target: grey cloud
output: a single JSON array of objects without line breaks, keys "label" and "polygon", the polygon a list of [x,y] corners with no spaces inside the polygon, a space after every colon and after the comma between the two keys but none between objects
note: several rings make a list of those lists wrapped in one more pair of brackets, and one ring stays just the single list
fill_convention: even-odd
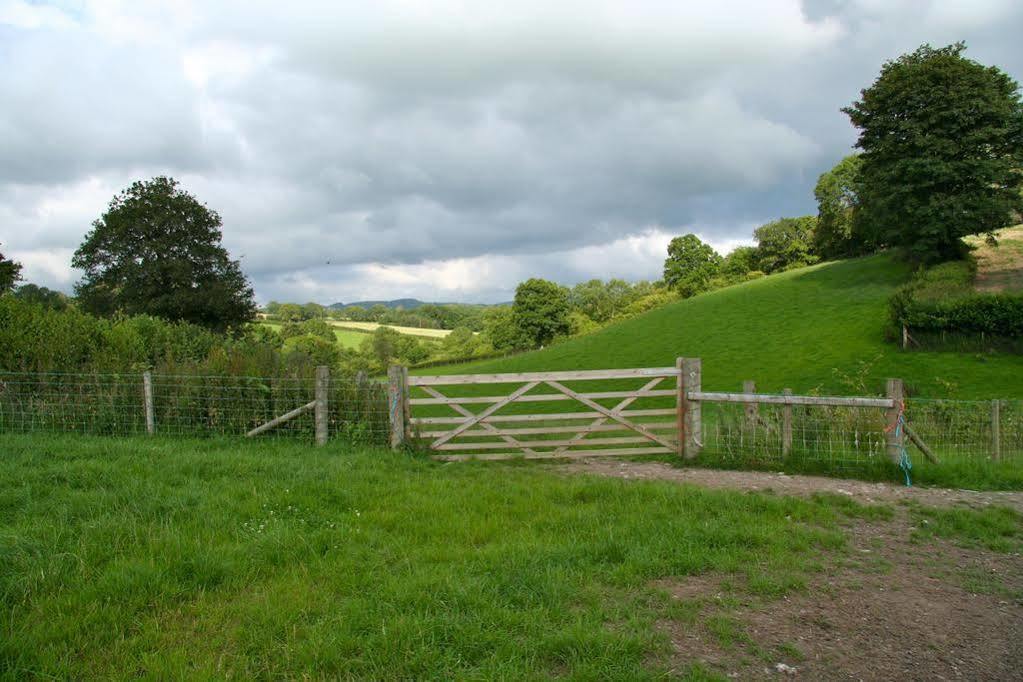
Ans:
[{"label": "grey cloud", "polygon": [[[657,277],[662,256],[645,248],[617,259],[606,250],[654,227],[666,232],[696,231],[721,244],[749,237],[751,226],[777,217],[814,211],[812,190],[818,174],[849,152],[856,135],[840,109],[874,78],[882,62],[925,42],[971,41],[971,55],[1021,75],[1023,59],[1016,46],[1023,10],[1011,3],[987,2],[964,14],[942,3],[819,2],[799,4],[514,3],[459,9],[456,4],[323,3],[302,5],[240,3],[97,5],[39,28],[0,25],[0,207],[4,243],[42,263],[41,250],[73,249],[113,193],[140,177],[169,172],[223,216],[225,242],[253,279],[260,297],[342,299],[398,294],[506,298],[515,277],[537,275],[572,281],[611,274]],[[487,276],[458,279],[462,261],[487,268]],[[443,283],[434,275],[458,258]]]}]

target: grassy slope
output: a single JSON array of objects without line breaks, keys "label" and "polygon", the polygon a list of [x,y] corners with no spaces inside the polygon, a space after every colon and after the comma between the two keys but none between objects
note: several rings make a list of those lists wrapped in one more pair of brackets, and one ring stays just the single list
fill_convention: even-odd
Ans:
[{"label": "grassy slope", "polygon": [[[885,254],[836,262],[783,273],[672,304],[588,335],[539,351],[513,357],[422,371],[426,373],[506,372],[584,368],[670,366],[678,355],[703,358],[703,386],[711,390],[736,390],[744,379],[755,379],[760,390],[775,391],[787,386],[797,391],[816,389],[829,393],[881,392],[884,377],[902,377],[913,396],[962,398],[1023,397],[1023,356],[921,352],[905,353],[882,339],[889,295],[909,277],[910,270]],[[847,381],[863,372],[865,380]]]},{"label": "grassy slope", "polygon": [[671,646],[656,621],[695,618],[697,610],[651,585],[655,578],[712,572],[733,575],[736,587],[770,599],[802,586],[823,552],[839,550],[844,543],[838,522],[844,513],[861,513],[844,500],[791,498],[696,489],[664,482],[552,476],[541,468],[475,464],[451,467],[386,451],[343,452],[339,445],[315,450],[303,443],[20,436],[0,435],[0,669],[0,679],[47,678],[75,679],[349,678],[372,679],[641,679],[663,675]]}]

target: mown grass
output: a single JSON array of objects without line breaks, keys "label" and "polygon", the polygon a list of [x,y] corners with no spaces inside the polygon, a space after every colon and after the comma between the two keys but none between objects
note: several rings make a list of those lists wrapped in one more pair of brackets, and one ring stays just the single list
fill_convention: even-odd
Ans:
[{"label": "mown grass", "polygon": [[583,337],[574,338],[539,351],[501,359],[423,370],[423,374],[502,372],[665,366],[673,366],[677,356],[700,357],[703,361],[703,387],[708,390],[736,390],[746,378],[755,380],[760,391],[779,391],[787,386],[797,392],[817,391],[834,394],[880,393],[887,377],[903,378],[911,395],[935,398],[1023,398],[1023,355],[904,351],[884,339],[888,298],[911,276],[910,268],[886,253],[781,273],[674,303]]},{"label": "mown grass", "polygon": [[[848,512],[822,497],[815,500],[705,490],[666,483],[561,476],[542,468],[488,464],[445,465],[383,450],[350,451],[276,442],[19,436],[2,435],[0,469],[0,676],[72,678],[268,678],[318,676],[379,679],[522,678],[637,679],[667,676],[670,644],[654,623],[677,612],[677,602],[651,584],[654,579],[712,572],[732,575],[748,589],[773,597],[800,586],[828,553],[844,548],[838,520]],[[696,680],[709,674],[698,666],[680,673]]]}]

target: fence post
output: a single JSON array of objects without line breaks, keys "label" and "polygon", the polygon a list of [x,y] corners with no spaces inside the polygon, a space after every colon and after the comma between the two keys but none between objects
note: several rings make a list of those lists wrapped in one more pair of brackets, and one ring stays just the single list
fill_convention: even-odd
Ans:
[{"label": "fence post", "polygon": [[155,425],[154,404],[152,378],[151,372],[147,370],[142,374],[143,382],[144,412],[145,416],[146,431],[149,436],[155,434]]},{"label": "fence post", "polygon": [[[758,419],[759,405],[754,402],[745,403],[745,420],[747,428],[755,429]],[[746,394],[752,394],[756,393],[756,386],[754,380],[744,380],[742,386],[742,392]]]},{"label": "fence post", "polygon": [[410,442],[412,438],[411,403],[410,404],[409,371],[408,366],[402,366],[401,381],[401,396],[403,408],[403,421],[404,427],[403,442]]},{"label": "fence post", "polygon": [[[783,456],[787,456],[791,453],[792,443],[792,421],[793,413],[791,404],[784,404],[782,410],[782,450]],[[788,388],[783,388],[782,395],[792,396],[792,389]]]},{"label": "fence post", "polygon": [[904,405],[904,387],[902,379],[888,379],[886,385],[886,397],[893,400],[893,407],[887,409],[885,414],[886,448],[889,459],[895,464],[899,464],[904,444],[905,435],[903,429],[899,428],[898,423],[899,417],[902,413]]},{"label": "fence post", "polygon": [[702,432],[701,405],[700,401],[689,400],[687,393],[701,391],[701,358],[683,358],[681,376],[684,386],[684,410],[685,428],[684,457],[689,460],[698,456],[701,446],[700,439]]},{"label": "fence post", "polygon": [[388,371],[389,386],[388,391],[390,429],[390,444],[393,449],[399,448],[405,441],[407,430],[407,416],[410,410],[410,406],[408,402],[407,383],[407,368],[395,365],[390,367]]},{"label": "fence post", "polygon": [[677,393],[676,400],[677,434],[677,453],[680,458],[684,457],[685,453],[685,445],[687,431],[685,423],[686,408],[685,383],[683,374],[684,370],[684,359],[679,356],[676,360],[676,368],[678,371],[678,375],[676,383],[676,389]]},{"label": "fence post", "polygon": [[315,441],[318,446],[326,445],[328,438],[328,426],[329,422],[328,403],[329,375],[329,368],[325,366],[317,366],[315,376],[315,406],[314,411],[315,433]]},{"label": "fence post", "polygon": [[996,399],[992,401],[992,458],[996,461],[1000,460],[1001,456],[1000,411],[1000,400]]}]

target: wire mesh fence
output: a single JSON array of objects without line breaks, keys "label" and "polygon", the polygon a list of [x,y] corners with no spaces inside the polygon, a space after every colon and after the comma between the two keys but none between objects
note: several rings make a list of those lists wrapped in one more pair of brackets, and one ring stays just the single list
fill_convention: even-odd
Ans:
[{"label": "wire mesh fence", "polygon": [[[884,408],[729,403],[703,401],[699,464],[714,466],[807,472],[871,478],[892,478],[892,460],[886,446],[886,418]],[[961,485],[963,480],[1004,487],[1007,481],[1023,486],[1023,400],[969,401],[911,398],[905,404],[905,421],[938,458],[937,464],[926,461],[912,445],[906,443],[918,480]],[[62,432],[127,436],[147,433],[146,398],[142,373],[101,374],[0,373],[0,432]],[[262,376],[152,375],[152,417],[155,434],[171,436],[240,436],[315,399],[315,376]],[[333,376],[330,380],[327,401],[329,439],[357,444],[387,445],[390,433],[387,385],[381,382]],[[313,440],[315,427],[311,412],[286,422],[257,437]]]},{"label": "wire mesh fence", "polygon": [[[65,432],[112,435],[131,435],[147,433],[145,389],[142,373],[106,374],[55,374],[0,373],[0,432]],[[315,382],[314,376],[246,377],[242,376],[152,375],[152,417],[155,433],[173,436],[220,436],[241,435],[281,415],[314,400]],[[386,444],[388,435],[387,387],[377,381],[334,378],[330,381],[327,402],[330,437],[355,443]],[[261,437],[313,439],[314,425],[311,415],[302,415],[266,432]]]},{"label": "wire mesh fence", "polygon": [[[835,475],[891,477],[892,463],[887,447],[885,409],[876,408],[762,404],[755,406],[707,401],[703,403],[702,446],[701,461],[722,466],[825,473]],[[905,419],[919,439],[931,449],[939,462],[930,462],[907,438],[905,445],[917,474],[928,480],[952,479],[951,473],[973,472],[972,480],[1010,476],[1017,479],[1023,468],[1023,400],[975,401],[908,399],[905,405]],[[790,410],[791,446],[786,449],[783,436],[786,418],[786,409]]]}]

